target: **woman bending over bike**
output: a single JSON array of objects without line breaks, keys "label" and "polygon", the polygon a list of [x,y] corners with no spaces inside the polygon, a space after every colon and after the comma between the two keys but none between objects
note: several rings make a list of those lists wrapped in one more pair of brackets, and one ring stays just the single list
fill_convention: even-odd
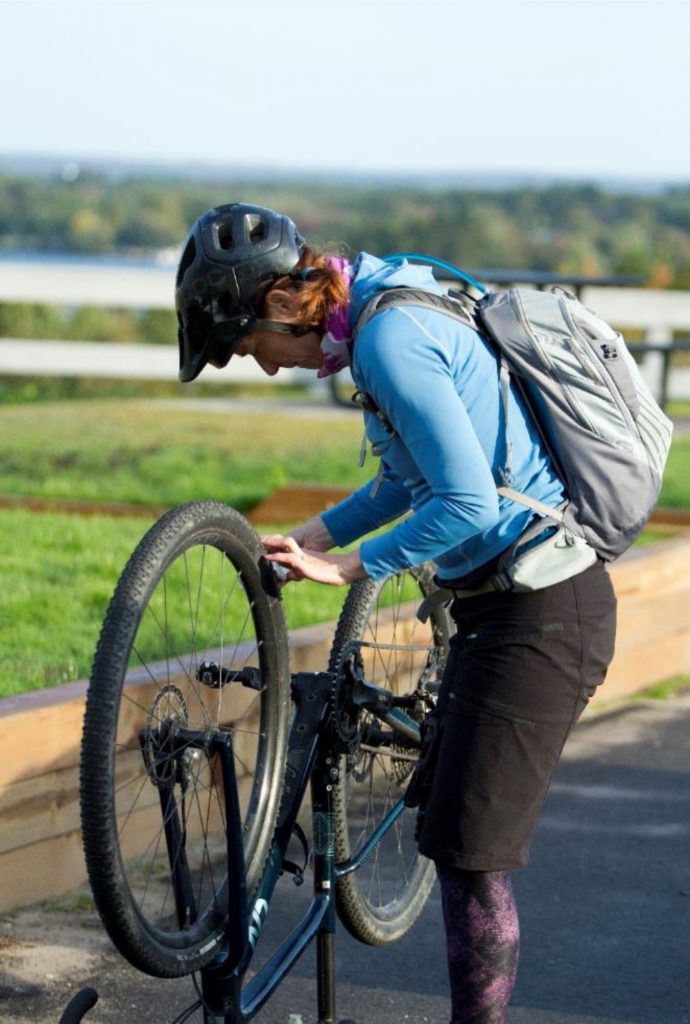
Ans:
[{"label": "woman bending over bike", "polygon": [[[564,488],[529,412],[512,382],[502,399],[498,356],[490,342],[467,323],[411,297],[373,312],[372,300],[398,288],[439,296],[444,293],[429,268],[361,253],[353,263],[308,247],[288,217],[260,207],[232,204],[209,211],[195,223],[180,264],[177,282],[181,381],[193,381],[208,363],[221,368],[233,357],[251,356],[271,377],[284,367],[304,367],[324,377],[348,365],[363,400],[366,437],[380,460],[379,474],[342,502],[284,536],[263,538],[271,559],[287,568],[287,578],[341,586],[368,575],[376,580],[432,559],[440,586],[457,593],[450,610],[457,627],[438,700],[435,746],[427,755],[418,833],[420,851],[435,862],[441,887],[452,1001],[452,1024],[505,1024],[518,961],[519,931],[510,871],[527,864],[529,843],[564,742],[605,673],[614,651],[615,596],[602,560],[560,582],[531,591],[497,590],[490,585],[500,558],[539,518],[533,511],[496,492],[510,451],[511,487],[556,510],[565,500]],[[337,550],[397,519],[396,525],[346,553]]]}]

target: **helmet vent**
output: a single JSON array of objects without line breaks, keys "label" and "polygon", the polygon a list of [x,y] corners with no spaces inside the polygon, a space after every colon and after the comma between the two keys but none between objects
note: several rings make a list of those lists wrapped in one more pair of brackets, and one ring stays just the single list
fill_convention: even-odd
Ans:
[{"label": "helmet vent", "polygon": [[179,265],[176,280],[176,286],[179,286],[182,281],[187,270],[194,261],[196,254],[196,247],[194,237],[190,237],[183,254]]},{"label": "helmet vent", "polygon": [[264,218],[256,214],[249,214],[245,219],[246,228],[249,242],[253,245],[264,240],[266,236],[266,224]]},{"label": "helmet vent", "polygon": [[226,222],[218,225],[218,231],[217,235],[218,239],[218,244],[220,248],[226,251],[232,251],[234,248],[234,243],[231,224]]}]

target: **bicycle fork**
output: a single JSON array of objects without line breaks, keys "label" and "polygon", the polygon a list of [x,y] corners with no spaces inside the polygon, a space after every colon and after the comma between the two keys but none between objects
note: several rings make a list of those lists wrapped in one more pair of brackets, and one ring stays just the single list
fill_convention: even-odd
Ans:
[{"label": "bicycle fork", "polygon": [[[333,789],[338,777],[337,758],[321,740],[329,718],[333,677],[328,673],[301,673],[293,676],[293,697],[297,710],[291,731],[284,797],[268,862],[250,915],[247,911],[240,811],[238,801],[231,736],[222,736],[219,749],[226,800],[228,855],[228,929],[224,951],[201,974],[204,1024],[244,1024],[258,1012],[312,941],[316,940],[318,1024],[335,1024],[335,972],[334,939],[336,924],[334,896],[335,872],[334,866],[335,844]],[[302,920],[255,976],[246,985],[242,985],[276,884],[283,869],[283,861],[300,804],[309,783],[312,795],[314,896]]]}]

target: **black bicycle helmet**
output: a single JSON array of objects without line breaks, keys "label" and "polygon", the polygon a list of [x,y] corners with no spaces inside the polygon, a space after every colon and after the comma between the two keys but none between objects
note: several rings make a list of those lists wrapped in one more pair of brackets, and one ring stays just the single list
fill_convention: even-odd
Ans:
[{"label": "black bicycle helmet", "polygon": [[263,285],[278,277],[293,272],[305,247],[295,225],[288,217],[263,207],[234,203],[213,208],[200,216],[193,226],[183,252],[176,277],[176,305],[178,321],[179,379],[185,383],[194,380],[208,363],[220,369],[227,364],[240,340],[252,331],[258,320],[257,300]]}]

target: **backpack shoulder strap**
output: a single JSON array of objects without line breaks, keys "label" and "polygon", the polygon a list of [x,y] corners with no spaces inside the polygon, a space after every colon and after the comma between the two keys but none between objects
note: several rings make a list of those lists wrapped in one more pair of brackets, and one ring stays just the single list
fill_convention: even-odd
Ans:
[{"label": "backpack shoulder strap", "polygon": [[[480,321],[476,309],[477,302],[471,295],[462,291],[450,290],[448,294],[440,295],[420,289],[404,288],[394,288],[380,291],[365,305],[353,329],[352,338],[354,344],[358,334],[367,323],[378,313],[386,309],[401,306],[415,306],[441,312],[476,331],[480,331]],[[381,411],[371,395],[358,389],[353,396],[353,401],[363,409],[377,416],[388,433],[395,434],[395,430]]]},{"label": "backpack shoulder strap", "polygon": [[[417,289],[398,288],[381,291],[374,296],[364,308],[353,331],[353,342],[361,329],[378,313],[385,309],[400,306],[414,306],[431,309],[445,314],[486,336],[475,299],[465,292],[452,291],[445,296]],[[562,521],[563,512],[555,513],[553,509],[518,491],[512,486],[515,482],[512,466],[512,445],[509,439],[509,388],[512,377],[509,366],[500,347],[497,347],[501,401],[504,414],[504,429],[506,448],[505,463],[498,471],[502,486],[496,486],[499,495],[514,501],[546,517]],[[389,433],[394,434],[395,430],[369,394],[358,390],[352,398],[363,409],[376,415]]]},{"label": "backpack shoulder strap", "polygon": [[399,306],[415,306],[434,310],[445,314],[475,330],[479,330],[479,322],[475,310],[475,301],[464,292],[451,292],[446,295],[440,295],[419,289],[403,288],[395,288],[381,291],[370,300],[363,309],[353,330],[353,343],[364,326],[378,313],[386,309]]}]

